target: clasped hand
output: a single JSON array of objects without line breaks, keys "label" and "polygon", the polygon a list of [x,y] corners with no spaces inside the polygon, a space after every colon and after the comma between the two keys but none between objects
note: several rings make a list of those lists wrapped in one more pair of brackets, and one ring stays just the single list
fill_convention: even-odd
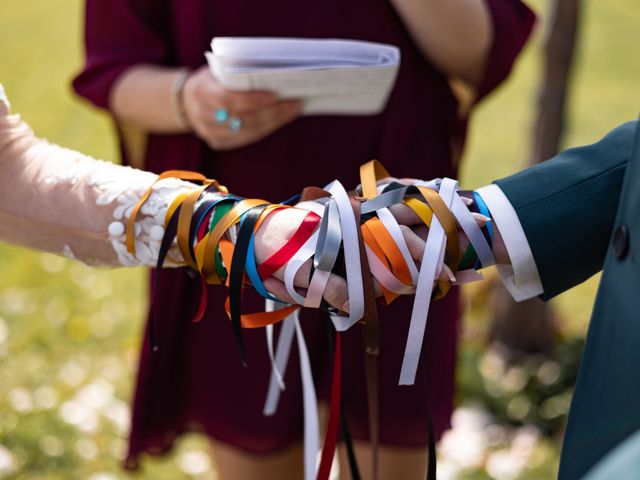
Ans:
[{"label": "clasped hand", "polygon": [[241,92],[228,90],[215,80],[209,72],[208,67],[204,66],[190,75],[184,87],[184,107],[188,122],[198,136],[203,139],[213,150],[228,150],[252,144],[269,135],[301,115],[303,106],[299,100],[279,100],[275,93],[258,91]]},{"label": "clasped hand", "polygon": [[[263,222],[256,233],[255,254],[259,265],[285,244],[293,235],[308,212],[308,208],[303,201],[294,208],[276,211]],[[415,212],[405,204],[399,203],[389,208],[399,226],[411,256],[418,269],[420,268],[429,231]],[[331,273],[323,297],[329,305],[348,313],[349,303],[347,281],[341,276]],[[285,266],[277,271],[270,277],[263,280],[265,287],[276,297],[288,303],[295,304],[295,300],[289,294],[283,282]],[[309,281],[313,259],[308,259],[295,275],[294,284],[301,295],[305,296]],[[510,263],[498,230],[494,227],[493,251],[498,263]],[[455,277],[450,268],[443,264],[435,279],[455,282]],[[465,251],[469,242],[463,231],[458,227],[458,239],[461,251]],[[482,228],[488,219],[484,215],[472,213],[478,225]],[[378,281],[373,277],[373,283],[376,296],[382,296],[382,289]],[[406,179],[400,181],[409,184],[415,181]]]}]

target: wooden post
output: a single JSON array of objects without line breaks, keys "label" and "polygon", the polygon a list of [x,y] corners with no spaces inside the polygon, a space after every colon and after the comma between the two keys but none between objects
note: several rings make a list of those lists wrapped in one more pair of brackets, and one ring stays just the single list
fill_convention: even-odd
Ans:
[{"label": "wooden post", "polygon": [[[529,165],[536,164],[552,157],[559,151],[565,126],[566,100],[575,51],[580,7],[580,0],[552,0],[551,15],[546,31],[543,78],[537,96],[537,114],[533,130],[531,154],[529,158]],[[553,311],[549,305],[535,298],[521,303],[515,303],[501,284],[496,292],[496,307],[490,333],[491,339],[503,344],[512,352],[537,352],[548,353],[553,348],[556,330]]]},{"label": "wooden post", "polygon": [[544,48],[544,66],[543,77],[538,96],[538,111],[533,134],[533,143],[529,163],[533,165],[548,159],[558,153],[564,131],[567,93],[574,57],[577,34],[580,0],[554,0]]}]

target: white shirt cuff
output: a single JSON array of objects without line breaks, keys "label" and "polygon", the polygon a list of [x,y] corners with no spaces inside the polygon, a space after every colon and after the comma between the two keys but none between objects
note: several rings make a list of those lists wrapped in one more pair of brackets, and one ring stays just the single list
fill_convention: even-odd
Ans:
[{"label": "white shirt cuff", "polygon": [[476,190],[487,206],[495,223],[499,229],[512,265],[497,265],[497,270],[505,286],[516,301],[521,301],[541,295],[544,291],[532,252],[515,210],[502,190],[495,183]]}]

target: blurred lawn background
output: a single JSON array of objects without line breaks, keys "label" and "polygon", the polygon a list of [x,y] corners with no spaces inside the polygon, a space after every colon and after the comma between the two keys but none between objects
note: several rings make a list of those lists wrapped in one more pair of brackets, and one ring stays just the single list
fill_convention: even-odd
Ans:
[{"label": "blurred lawn background", "polygon": [[[0,478],[36,480],[73,479],[106,480],[133,478],[119,469],[126,447],[131,393],[145,308],[145,272],[141,270],[102,271],[52,256],[0,245]],[[560,435],[571,392],[571,383],[598,281],[594,279],[555,300],[562,319],[562,338],[556,359],[528,358],[521,365],[508,367],[481,342],[488,313],[470,304],[466,321],[459,376],[462,394],[452,430],[441,443],[440,478],[546,479],[555,477]],[[40,136],[100,158],[117,159],[116,144],[108,118],[74,98],[68,83],[82,62],[82,0],[2,0],[0,7],[0,78],[16,112],[20,112]],[[593,142],[617,124],[636,117],[640,106],[640,7],[635,0],[600,1],[585,2],[577,62],[569,105],[569,122],[565,143],[566,147]],[[509,82],[475,112],[462,177],[464,186],[475,187],[520,169],[528,155],[530,133],[540,72],[540,45],[548,1],[529,1],[541,17],[534,40],[529,44]],[[215,479],[203,440],[191,436],[168,458],[147,460],[136,479]]]}]

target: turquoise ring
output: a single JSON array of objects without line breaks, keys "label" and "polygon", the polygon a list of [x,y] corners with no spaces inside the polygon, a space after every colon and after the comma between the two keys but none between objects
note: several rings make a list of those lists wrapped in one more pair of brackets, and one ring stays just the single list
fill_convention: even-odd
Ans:
[{"label": "turquoise ring", "polygon": [[218,123],[226,123],[229,119],[229,115],[228,111],[224,108],[219,108],[214,111],[214,120]]}]

